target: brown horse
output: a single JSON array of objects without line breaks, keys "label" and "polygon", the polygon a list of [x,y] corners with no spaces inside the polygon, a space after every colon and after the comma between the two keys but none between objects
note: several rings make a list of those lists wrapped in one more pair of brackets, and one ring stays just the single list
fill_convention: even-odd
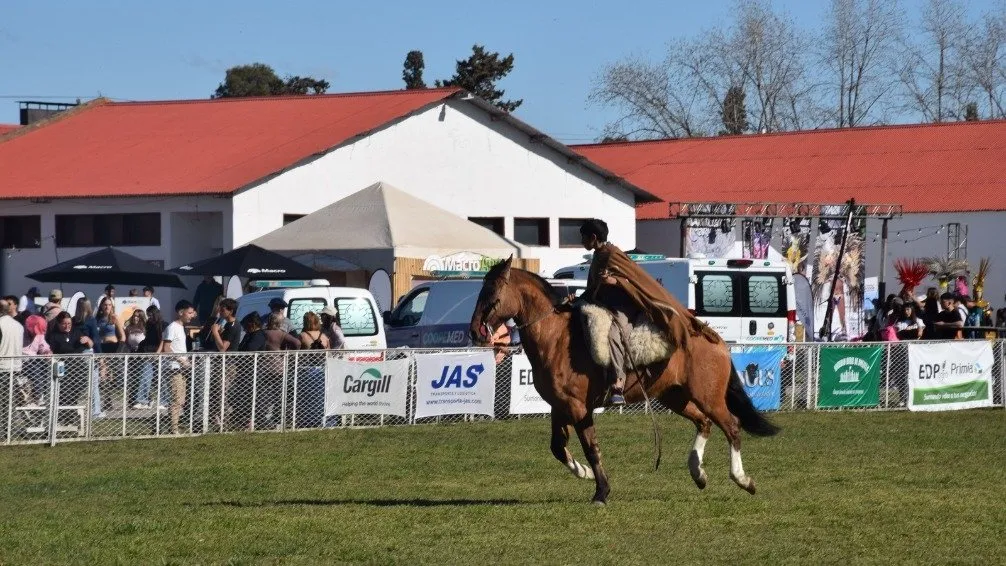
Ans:
[{"label": "brown horse", "polygon": [[[556,307],[562,299],[544,279],[532,273],[511,267],[512,258],[493,267],[487,274],[473,314],[470,329],[474,344],[487,345],[493,329],[512,317],[517,323],[522,342],[533,370],[535,389],[551,407],[551,453],[578,478],[595,480],[594,503],[605,504],[611,490],[602,464],[593,422],[593,410],[602,403],[607,391],[606,371],[592,359],[578,313]],[[740,428],[759,436],[773,436],[778,430],[755,409],[732,365],[728,348],[722,342],[715,344],[697,336],[684,344],[674,344],[669,358],[633,372],[628,372],[625,387],[626,402],[643,402],[642,382],[648,395],[696,424],[696,436],[688,463],[692,478],[700,489],[705,488],[707,476],[701,465],[712,421],[724,431],[730,446],[730,477],[739,486],[753,494],[755,490],[754,482],[743,470],[740,451]],[[567,448],[570,424],[575,428],[590,469],[577,462]]]}]

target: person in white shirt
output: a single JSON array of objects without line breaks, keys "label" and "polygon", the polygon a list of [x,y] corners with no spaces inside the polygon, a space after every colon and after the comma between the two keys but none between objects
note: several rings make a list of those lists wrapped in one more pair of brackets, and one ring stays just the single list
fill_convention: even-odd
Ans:
[{"label": "person in white shirt", "polygon": [[39,306],[35,303],[35,299],[41,295],[39,288],[32,286],[25,295],[21,296],[18,305],[18,312],[26,312],[29,314],[39,314]]},{"label": "person in white shirt", "polygon": [[150,299],[150,304],[160,309],[160,304],[158,299],[154,295],[154,288],[151,286],[145,286],[143,289],[143,296]]},{"label": "person in white shirt", "polygon": [[[22,367],[21,357],[24,344],[24,328],[14,317],[17,313],[17,299],[13,297],[5,297],[0,300],[0,383],[6,383],[9,373],[20,374]],[[15,379],[21,376],[15,374]]]},{"label": "person in white shirt", "polygon": [[194,319],[196,312],[192,304],[186,300],[180,300],[175,307],[175,320],[167,326],[163,338],[161,353],[174,354],[167,361],[172,397],[170,405],[171,434],[179,434],[179,422],[182,409],[186,401],[187,381],[187,370],[191,363],[187,355],[187,346],[185,330],[185,325],[189,324]]}]

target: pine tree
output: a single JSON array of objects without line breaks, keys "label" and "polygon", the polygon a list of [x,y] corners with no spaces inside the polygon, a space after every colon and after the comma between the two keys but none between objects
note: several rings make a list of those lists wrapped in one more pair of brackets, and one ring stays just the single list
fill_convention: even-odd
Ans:
[{"label": "pine tree", "polygon": [[514,100],[502,100],[505,94],[504,90],[496,88],[496,83],[504,78],[513,70],[514,60],[513,53],[501,58],[498,52],[486,52],[484,47],[479,45],[473,45],[472,54],[467,60],[457,60],[455,75],[449,79],[436,81],[436,87],[449,87],[454,86],[462,88],[481,98],[490,102],[507,112],[512,112],[522,104],[522,99]]},{"label": "pine tree", "polygon": [[418,50],[413,50],[408,53],[405,59],[402,77],[407,89],[425,89],[426,85],[423,79],[423,72],[425,67],[423,53]]},{"label": "pine tree", "polygon": [[722,104],[721,117],[725,130],[721,131],[721,135],[739,135],[748,130],[749,126],[747,119],[745,104],[745,93],[742,87],[736,86],[731,86],[727,91]]}]

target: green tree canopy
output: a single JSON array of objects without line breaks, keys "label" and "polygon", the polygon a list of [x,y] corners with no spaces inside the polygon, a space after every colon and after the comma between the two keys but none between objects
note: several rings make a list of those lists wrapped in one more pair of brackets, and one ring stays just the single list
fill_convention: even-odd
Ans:
[{"label": "green tree canopy", "polygon": [[453,86],[463,88],[471,93],[492,103],[507,112],[512,112],[522,104],[522,99],[514,100],[502,100],[506,92],[495,85],[513,70],[514,58],[512,53],[502,58],[498,52],[487,52],[482,45],[473,45],[472,54],[468,59],[456,61],[456,73],[449,79],[436,81],[436,87],[449,87]]},{"label": "green tree canopy", "polygon": [[224,82],[220,83],[211,98],[263,96],[268,96],[294,94],[322,94],[326,92],[330,85],[327,81],[311,77],[289,76],[284,80],[280,78],[270,66],[260,63],[255,63],[248,65],[241,65],[227,69]]},{"label": "green tree canopy", "polygon": [[413,50],[408,53],[405,59],[403,68],[402,77],[407,89],[425,89],[426,85],[423,79],[423,72],[425,67],[423,53],[418,50]]}]

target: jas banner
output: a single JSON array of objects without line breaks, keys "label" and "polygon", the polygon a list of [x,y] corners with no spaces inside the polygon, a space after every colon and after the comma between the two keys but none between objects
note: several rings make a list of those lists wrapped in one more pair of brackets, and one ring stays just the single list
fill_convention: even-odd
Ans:
[{"label": "jas banner", "polygon": [[551,412],[551,406],[544,401],[535,389],[533,383],[533,371],[526,354],[522,354],[511,356],[511,388],[509,414],[547,414]]},{"label": "jas banner", "polygon": [[353,414],[385,414],[405,417],[407,413],[407,398],[410,364],[410,359],[369,362],[353,361],[330,356],[326,364],[325,387],[325,416]]},{"label": "jas banner", "polygon": [[731,350],[731,358],[744,386],[745,390],[758,410],[779,410],[781,403],[781,363],[786,353],[786,346],[733,346]]},{"label": "jas banner", "polygon": [[490,349],[484,352],[421,354],[415,355],[417,376],[415,418],[443,415],[462,414],[478,414],[493,415],[496,371],[494,355]]},{"label": "jas banner", "polygon": [[820,348],[819,366],[818,407],[826,408],[847,407],[876,407],[879,403],[879,388],[883,346],[855,347],[825,347]]},{"label": "jas banner", "polygon": [[952,410],[992,406],[992,372],[994,360],[992,343],[986,341],[978,342],[960,342],[908,344],[909,376],[909,409],[913,411],[929,411]]}]

